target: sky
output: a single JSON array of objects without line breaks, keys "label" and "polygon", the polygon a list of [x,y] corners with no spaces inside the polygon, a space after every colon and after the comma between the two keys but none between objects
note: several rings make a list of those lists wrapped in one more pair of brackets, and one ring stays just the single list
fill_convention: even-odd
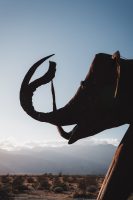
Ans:
[{"label": "sky", "polygon": [[[112,54],[119,49],[122,56],[129,58],[133,58],[133,47],[132,43],[133,29],[132,23],[133,17],[133,0],[126,0],[110,1],[104,0],[43,0],[11,0],[0,0],[0,86],[0,108],[1,112],[0,119],[0,145],[4,144],[8,146],[16,144],[21,145],[29,143],[39,144],[44,142],[49,144],[54,141],[56,143],[62,142],[66,144],[68,142],[60,137],[56,128],[49,124],[36,121],[27,115],[20,106],[19,97],[19,93],[22,81],[26,73],[32,64],[41,58],[54,53],[56,55],[50,59],[57,63],[57,70],[54,82],[56,93],[57,108],[64,106],[72,97],[75,93],[81,82],[85,77],[89,70],[90,65],[96,53],[102,52]],[[50,84],[39,88],[34,95],[33,100],[36,110],[43,111],[52,111],[52,99],[50,89]],[[93,137],[96,140],[109,140],[118,144],[128,127],[128,124],[118,128],[108,130]],[[48,62],[45,62],[37,71],[33,79],[35,79],[45,73],[48,68]],[[73,127],[65,128],[66,131]],[[89,140],[86,137],[85,141]]]}]

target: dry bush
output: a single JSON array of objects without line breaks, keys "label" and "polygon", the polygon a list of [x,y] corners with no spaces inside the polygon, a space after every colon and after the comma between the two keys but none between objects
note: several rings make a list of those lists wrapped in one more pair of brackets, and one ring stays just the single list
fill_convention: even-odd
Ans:
[{"label": "dry bush", "polygon": [[92,186],[87,187],[87,191],[91,193],[93,193],[97,192],[97,187],[94,185],[90,185]]},{"label": "dry bush", "polygon": [[85,179],[86,179],[86,183],[88,186],[91,185],[97,185],[98,182],[97,177],[93,176],[86,176]]},{"label": "dry bush", "polygon": [[95,194],[81,192],[76,192],[73,194],[73,198],[77,198],[78,200],[78,198],[87,199],[93,198],[97,197],[93,195]]},{"label": "dry bush", "polygon": [[80,181],[79,179],[78,188],[85,193],[87,188],[87,184],[85,179],[81,179]]},{"label": "dry bush", "polygon": [[48,178],[44,176],[40,176],[38,180],[39,182],[39,188],[37,189],[44,190],[50,190],[51,184],[49,183],[49,179]]},{"label": "dry bush", "polygon": [[13,181],[12,184],[13,192],[16,193],[22,193],[27,191],[28,189],[28,185],[25,185],[25,177],[23,176],[16,176]]},{"label": "dry bush", "polygon": [[58,186],[59,187],[54,187],[53,190],[55,193],[63,193],[63,188]]},{"label": "dry bush", "polygon": [[12,189],[11,185],[7,184],[8,185],[2,185],[0,189],[0,200],[9,200],[13,199],[13,196]]},{"label": "dry bush", "polygon": [[62,180],[58,177],[55,177],[55,178],[52,185],[52,190],[55,191],[55,188],[62,188],[62,191],[68,191],[69,189],[69,188],[68,184],[63,181],[60,181]]}]

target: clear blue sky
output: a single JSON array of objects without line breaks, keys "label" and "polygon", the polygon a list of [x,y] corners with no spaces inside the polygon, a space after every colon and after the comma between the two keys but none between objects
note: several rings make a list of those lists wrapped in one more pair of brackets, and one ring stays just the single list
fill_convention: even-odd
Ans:
[{"label": "clear blue sky", "polygon": [[[60,141],[61,139],[56,129],[54,126],[36,121],[29,117],[22,109],[19,102],[19,91],[22,80],[31,65],[39,59],[52,53],[56,53],[52,60],[57,62],[57,70],[56,77],[54,81],[56,90],[57,106],[60,107],[66,104],[75,93],[79,85],[81,80],[83,80],[96,53],[105,52],[111,54],[117,50],[120,50],[122,56],[129,58],[133,58],[133,47],[132,43],[133,37],[133,0],[127,0],[110,1],[100,0],[42,0],[0,0],[0,83],[0,91],[1,95],[0,102],[0,108],[1,112],[0,119],[0,140],[16,140],[18,144],[28,141]],[[38,89],[34,97],[34,104],[37,110],[48,111],[52,110],[52,100],[50,90],[50,85]],[[110,130],[95,137],[100,138],[115,138],[120,140],[126,129],[127,125],[118,129]],[[40,67],[35,77],[39,76],[47,70],[48,62]]]}]

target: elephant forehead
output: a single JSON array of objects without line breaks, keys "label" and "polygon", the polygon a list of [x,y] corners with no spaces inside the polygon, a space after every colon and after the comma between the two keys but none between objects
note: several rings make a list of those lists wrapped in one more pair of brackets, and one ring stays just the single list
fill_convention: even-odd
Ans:
[{"label": "elephant forehead", "polygon": [[87,81],[87,80],[91,79],[94,83],[103,84],[110,84],[115,82],[117,74],[116,73],[116,64],[114,60],[113,60],[111,55],[107,54],[99,53],[101,54],[96,54],[96,55],[93,61],[91,66],[90,71],[85,80]]}]

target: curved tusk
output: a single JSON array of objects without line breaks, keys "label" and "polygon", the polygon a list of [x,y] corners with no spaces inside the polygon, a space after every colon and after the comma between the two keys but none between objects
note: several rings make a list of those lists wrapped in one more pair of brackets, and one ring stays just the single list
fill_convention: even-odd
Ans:
[{"label": "curved tusk", "polygon": [[47,72],[41,77],[37,79],[30,83],[29,83],[31,78],[36,70],[39,66],[40,65],[49,58],[53,56],[54,54],[51,55],[46,57],[45,57],[40,60],[33,65],[29,70],[25,76],[21,86],[20,93],[20,102],[23,109],[31,116],[31,114],[34,115],[34,118],[38,118],[38,114],[34,109],[33,105],[32,104],[32,100],[33,92],[40,86],[49,82],[54,78],[56,69],[56,63],[54,62],[50,62],[49,68]]},{"label": "curved tusk", "polygon": [[22,81],[22,86],[28,85],[31,78],[38,67],[45,61],[54,55],[56,54],[52,54],[48,56],[41,59],[34,64],[29,70],[24,78],[23,83]]}]

